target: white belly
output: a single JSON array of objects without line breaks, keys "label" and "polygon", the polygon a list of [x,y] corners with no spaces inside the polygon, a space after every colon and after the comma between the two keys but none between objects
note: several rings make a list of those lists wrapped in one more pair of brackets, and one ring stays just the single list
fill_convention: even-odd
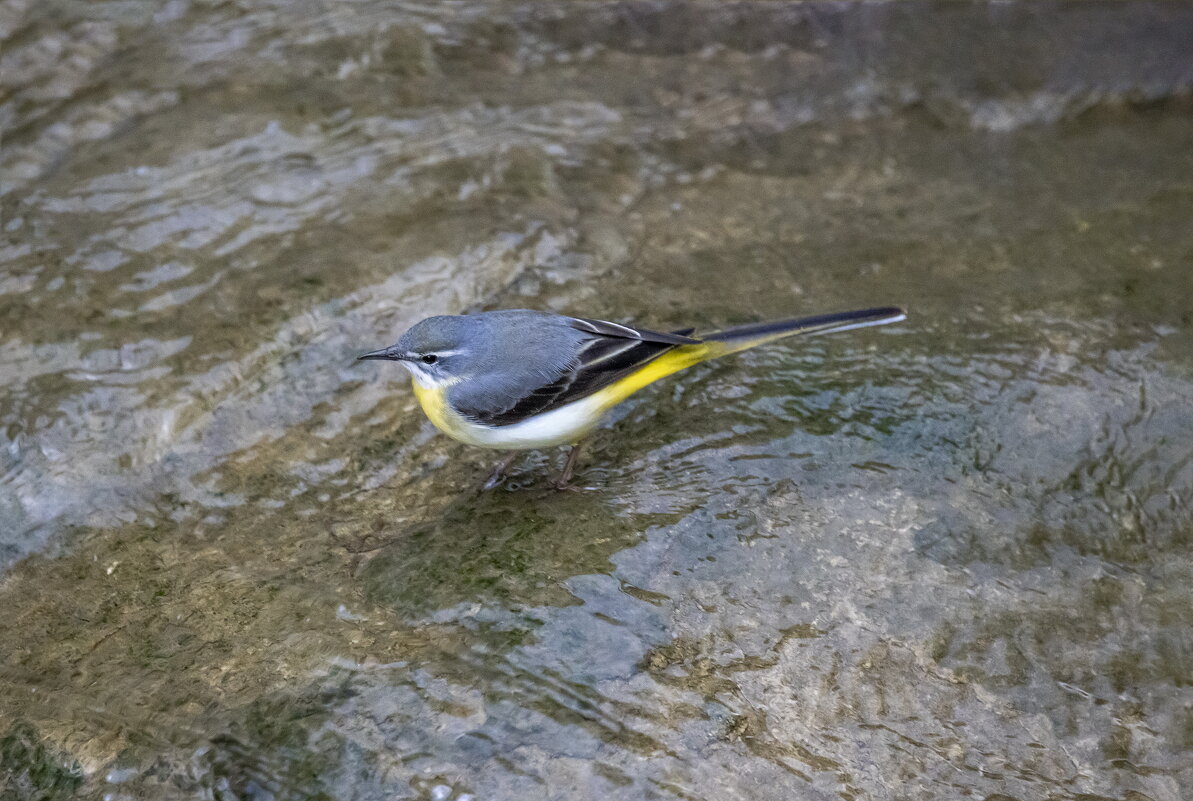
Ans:
[{"label": "white belly", "polygon": [[457,440],[476,446],[509,450],[531,449],[574,444],[588,434],[600,421],[605,409],[598,393],[518,423],[488,428],[461,419],[454,422],[452,431],[444,431]]}]

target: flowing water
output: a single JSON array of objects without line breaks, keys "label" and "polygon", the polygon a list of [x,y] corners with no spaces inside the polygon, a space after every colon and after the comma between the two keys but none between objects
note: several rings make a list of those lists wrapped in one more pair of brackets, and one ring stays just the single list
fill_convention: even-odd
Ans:
[{"label": "flowing water", "polygon": [[[632,3],[0,0],[0,797],[17,801],[78,799],[472,799],[924,799],[1177,801],[1193,785],[1193,6],[1177,3]],[[548,489],[562,453],[528,453],[502,488],[478,490],[495,457],[434,434],[395,365],[352,361],[431,313],[526,306],[663,327],[701,327],[894,302],[911,310],[901,325],[781,344],[694,368],[632,398],[588,444],[573,493]]]}]

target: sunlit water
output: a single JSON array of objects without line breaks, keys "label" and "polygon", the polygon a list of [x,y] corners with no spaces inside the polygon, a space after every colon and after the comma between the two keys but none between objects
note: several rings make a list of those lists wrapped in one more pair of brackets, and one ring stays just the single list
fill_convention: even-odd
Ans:
[{"label": "sunlit water", "polygon": [[[1189,288],[1193,275],[1193,8],[1179,4],[706,4],[0,2],[0,562],[0,797],[19,799],[958,799],[1184,799],[1193,785],[1193,344]],[[494,457],[440,438],[416,411],[402,371],[352,360],[430,313],[529,306],[666,327],[715,325],[893,302],[911,308],[902,325],[776,346],[693,369],[632,399],[587,446],[574,493],[549,490],[561,453],[526,454],[502,489],[478,491]]]}]

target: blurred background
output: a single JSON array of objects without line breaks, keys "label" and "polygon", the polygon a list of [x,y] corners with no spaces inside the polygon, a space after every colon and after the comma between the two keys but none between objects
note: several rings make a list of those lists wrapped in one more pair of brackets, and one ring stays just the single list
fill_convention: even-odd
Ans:
[{"label": "blurred background", "polygon": [[[1193,4],[1165,2],[439,2],[268,0],[0,0],[0,797],[8,799],[421,799],[437,801],[528,799],[1103,799],[1177,801],[1193,788],[1193,311]],[[783,344],[695,368],[633,397],[591,441],[576,479],[592,491],[551,493],[542,477],[562,464],[562,453],[529,453],[500,490],[477,491],[495,456],[438,437],[414,405],[404,371],[352,360],[429,314],[524,306],[657,327],[710,326],[884,304],[907,305],[910,318],[897,326]]]}]

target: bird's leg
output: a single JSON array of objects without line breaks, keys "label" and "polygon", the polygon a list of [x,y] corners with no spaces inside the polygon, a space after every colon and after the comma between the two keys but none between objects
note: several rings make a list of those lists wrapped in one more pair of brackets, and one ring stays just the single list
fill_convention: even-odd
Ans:
[{"label": "bird's leg", "polygon": [[580,450],[580,444],[574,444],[568,453],[563,470],[553,483],[554,487],[559,490],[579,489],[571,484],[571,480]]},{"label": "bird's leg", "polygon": [[520,454],[520,452],[515,450],[510,452],[508,456],[501,460],[486,480],[482,486],[482,490],[488,490],[493,488],[499,484],[509,468]]}]

